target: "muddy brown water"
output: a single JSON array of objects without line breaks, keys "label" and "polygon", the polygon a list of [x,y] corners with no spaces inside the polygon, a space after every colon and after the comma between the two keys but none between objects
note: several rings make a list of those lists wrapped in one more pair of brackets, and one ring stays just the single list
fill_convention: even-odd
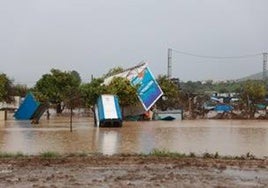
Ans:
[{"label": "muddy brown water", "polygon": [[38,154],[42,152],[51,151],[62,153],[97,152],[109,155],[121,153],[149,153],[154,149],[165,150],[173,152],[202,154],[206,152],[213,153],[217,152],[221,155],[226,155],[237,156],[244,155],[249,152],[259,158],[268,157],[268,121],[260,120],[194,120],[172,121],[166,121],[124,122],[122,128],[98,128],[94,127],[92,119],[88,118],[74,117],[72,126],[74,131],[70,132],[69,118],[63,118],[55,117],[48,120],[42,118],[39,125],[33,125],[28,121],[23,121],[9,120],[0,122],[0,152],[21,152],[27,154]]}]

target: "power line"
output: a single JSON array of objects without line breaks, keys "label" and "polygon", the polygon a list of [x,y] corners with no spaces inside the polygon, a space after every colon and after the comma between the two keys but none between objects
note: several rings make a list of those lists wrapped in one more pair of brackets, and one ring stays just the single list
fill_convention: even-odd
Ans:
[{"label": "power line", "polygon": [[248,54],[244,55],[232,56],[212,56],[204,55],[196,54],[188,52],[182,51],[175,49],[172,48],[172,52],[173,50],[176,54],[177,53],[189,56],[202,58],[211,59],[239,59],[248,58],[260,56],[264,53]]},{"label": "power line", "polygon": [[179,54],[195,57],[206,59],[216,59],[220,60],[227,59],[243,59],[248,58],[259,57],[263,56],[263,76],[265,80],[266,78],[266,69],[267,57],[267,53],[263,53],[249,54],[244,55],[228,56],[218,56],[204,55],[196,54],[189,52],[187,52],[175,49],[169,48],[168,49],[168,72],[167,74],[170,79],[173,76],[171,75],[172,69],[172,51]]}]

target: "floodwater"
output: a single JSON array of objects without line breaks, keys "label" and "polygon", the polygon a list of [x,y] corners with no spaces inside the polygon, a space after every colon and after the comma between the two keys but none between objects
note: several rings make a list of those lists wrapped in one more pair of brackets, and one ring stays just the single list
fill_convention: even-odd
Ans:
[{"label": "floodwater", "polygon": [[244,155],[249,152],[259,158],[268,157],[268,121],[262,120],[194,120],[172,121],[166,121],[124,122],[122,128],[98,128],[94,127],[92,119],[88,118],[74,117],[72,127],[74,131],[70,132],[70,127],[69,118],[52,118],[49,120],[41,119],[39,125],[33,125],[28,121],[18,121],[14,120],[0,121],[0,152],[21,152],[27,154],[38,154],[42,152],[52,151],[60,153],[102,153],[107,155],[121,153],[148,153],[155,149],[184,153],[188,154],[192,152],[200,155],[206,152],[211,153],[218,153],[225,156],[239,156]]}]

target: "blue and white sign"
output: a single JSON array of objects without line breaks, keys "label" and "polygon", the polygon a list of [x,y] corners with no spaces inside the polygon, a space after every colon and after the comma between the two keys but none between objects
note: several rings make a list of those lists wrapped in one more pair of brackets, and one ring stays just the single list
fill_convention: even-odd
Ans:
[{"label": "blue and white sign", "polygon": [[137,94],[146,111],[150,109],[154,104],[163,94],[163,93],[160,87],[156,81],[154,77],[151,72],[147,66],[146,66],[141,70],[136,74],[136,75],[131,78],[130,79],[131,84],[134,86],[138,86]]},{"label": "blue and white sign", "polygon": [[137,66],[128,69],[120,73],[107,78],[104,80],[104,84],[107,85],[111,82],[114,77],[120,77],[127,78],[133,86],[138,86],[137,94],[139,98],[144,109],[147,111],[151,108],[154,104],[163,94],[162,90],[161,89],[150,70],[147,65],[147,63],[144,63]]}]

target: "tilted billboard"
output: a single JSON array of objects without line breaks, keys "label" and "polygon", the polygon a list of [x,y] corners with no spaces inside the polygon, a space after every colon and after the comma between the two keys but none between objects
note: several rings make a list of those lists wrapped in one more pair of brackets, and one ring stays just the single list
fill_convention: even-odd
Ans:
[{"label": "tilted billboard", "polygon": [[145,66],[135,72],[137,74],[131,74],[127,77],[130,81],[133,86],[138,86],[137,93],[140,100],[143,106],[146,111],[150,109],[154,104],[163,94],[162,90],[161,89],[150,70],[149,67]]},{"label": "tilted billboard", "polygon": [[110,77],[105,80],[104,83],[107,84],[115,77],[124,77],[128,79],[133,86],[138,86],[137,93],[138,97],[142,104],[142,105],[147,112],[163,94],[163,93],[154,76],[147,65],[147,63],[144,63],[137,66],[128,69],[123,72]]}]

